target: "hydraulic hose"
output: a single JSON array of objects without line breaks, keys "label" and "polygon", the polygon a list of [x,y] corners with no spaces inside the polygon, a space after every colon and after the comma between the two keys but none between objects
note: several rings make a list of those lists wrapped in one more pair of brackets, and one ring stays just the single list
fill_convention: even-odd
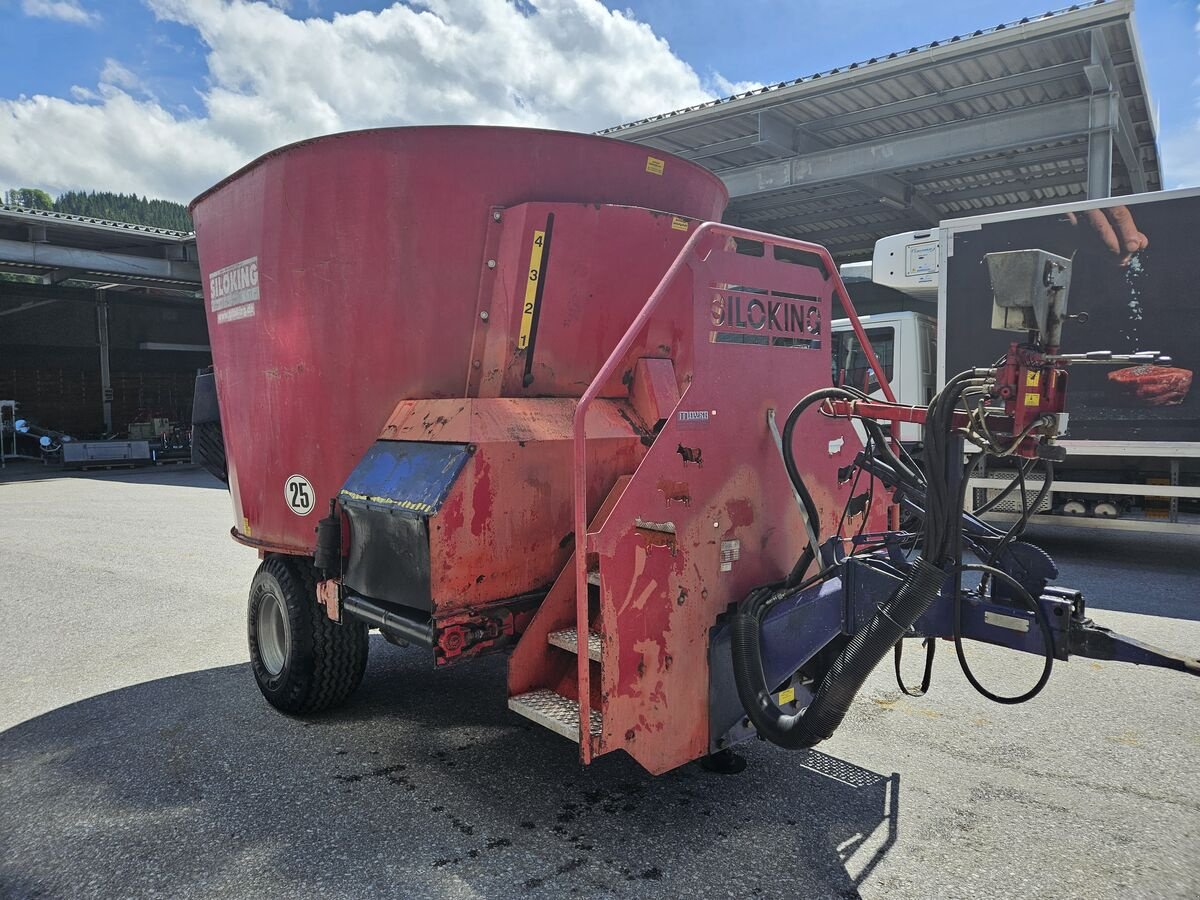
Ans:
[{"label": "hydraulic hose", "polygon": [[760,606],[768,595],[753,593],[732,621],[731,642],[735,683],[741,703],[759,734],[777,745],[790,749],[809,748],[831,736],[845,717],[856,695],[871,672],[936,598],[947,576],[941,569],[920,557],[898,590],[880,606],[865,628],[854,635],[838,655],[822,680],[811,704],[799,714],[787,714],[776,704],[767,686],[762,663]]},{"label": "hydraulic hose", "polygon": [[[948,442],[954,410],[964,391],[985,381],[991,371],[976,368],[956,375],[930,403],[925,424],[926,451],[924,481],[927,508],[923,532],[923,550],[898,589],[878,607],[866,626],[848,640],[823,677],[809,706],[798,714],[788,714],[773,699],[762,664],[761,624],[778,586],[769,586],[752,591],[734,616],[731,625],[731,648],[735,683],[740,700],[750,720],[762,737],[788,749],[809,748],[831,736],[844,718],[867,677],[935,601],[959,553],[963,502],[969,470],[963,477],[955,506],[950,495]],[[825,388],[806,395],[789,414],[782,436],[785,464],[790,479],[809,510],[813,504],[793,458],[791,446],[796,424],[803,411],[823,400],[853,396],[842,388]],[[895,455],[886,460],[904,480],[917,479]]]},{"label": "hydraulic hose", "polygon": [[[873,670],[938,596],[947,573],[923,556],[917,560],[896,592],[879,607],[866,626],[847,641],[822,679],[811,704],[799,714],[788,714],[774,700],[762,665],[761,624],[778,586],[768,586],[753,591],[735,614],[731,624],[731,646],[735,683],[739,698],[749,718],[762,737],[789,749],[811,747],[831,736],[846,715],[859,689]],[[782,435],[785,465],[790,479],[807,508],[812,508],[811,497],[803,482],[790,449],[799,416],[813,405],[828,399],[854,398],[850,392],[839,388],[825,388],[806,395],[789,414]],[[902,473],[907,469],[894,455],[890,460]]]}]

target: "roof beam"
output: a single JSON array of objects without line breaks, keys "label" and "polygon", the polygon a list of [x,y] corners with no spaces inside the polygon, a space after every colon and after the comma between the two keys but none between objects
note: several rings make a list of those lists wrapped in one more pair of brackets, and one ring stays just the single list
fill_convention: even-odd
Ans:
[{"label": "roof beam", "polygon": [[1085,172],[1077,170],[1046,176],[989,183],[962,189],[943,192],[932,195],[939,203],[944,204],[1002,196],[1010,194],[1071,185],[1083,185],[1086,180]]},{"label": "roof beam", "polygon": [[1107,41],[1101,29],[1095,28],[1089,32],[1090,42],[1090,62],[1087,68],[1087,76],[1094,93],[1111,93],[1115,99],[1115,121],[1111,122],[1111,139],[1129,175],[1134,194],[1147,191],[1147,182],[1138,146],[1139,142],[1134,127],[1126,99],[1121,92],[1120,81],[1115,69]]},{"label": "roof beam", "polygon": [[[878,215],[887,211],[876,201],[870,200],[864,203],[849,204],[839,207],[826,207],[815,210],[808,208],[802,213],[793,215],[780,211],[765,210],[743,218],[739,216],[739,221],[767,224],[772,228],[789,226],[818,224],[838,220],[852,219],[859,216]],[[740,210],[733,206],[732,211],[735,215],[740,215]]]},{"label": "roof beam", "polygon": [[1005,172],[1015,172],[1022,167],[1072,161],[1083,161],[1086,157],[1086,147],[1080,144],[1048,146],[1037,150],[1025,149],[1007,152],[1002,157],[977,160],[971,162],[923,171],[916,182],[926,184],[950,179],[980,175],[999,175]]},{"label": "roof beam", "polygon": [[944,90],[919,97],[889,103],[844,114],[826,117],[809,123],[805,126],[816,133],[854,126],[872,121],[935,108],[948,103],[963,102],[998,93],[1041,85],[1084,75],[1084,66],[1082,62],[1075,61]]},{"label": "roof beam", "polygon": [[753,147],[759,140],[758,133],[719,142],[695,149],[670,151],[688,160],[697,160],[709,158]]},{"label": "roof beam", "polygon": [[802,236],[817,243],[834,242],[861,235],[869,237],[871,245],[879,237],[903,232],[922,229],[927,227],[910,216],[905,216],[886,221],[845,226],[829,229],[807,228]]},{"label": "roof beam", "polygon": [[0,262],[30,266],[42,266],[54,270],[66,268],[115,276],[132,276],[144,279],[158,279],[199,285],[201,281],[199,267],[192,263],[54,245],[0,239]]},{"label": "roof beam", "polygon": [[916,131],[883,139],[809,153],[786,160],[772,161],[725,171],[719,173],[733,197],[750,196],[792,188],[813,186],[884,174],[908,168],[961,159],[1068,139],[1089,130],[1089,97],[1073,100]]},{"label": "roof beam", "polygon": [[[759,112],[759,141],[757,145],[777,155],[794,156],[798,154],[818,153],[834,149],[830,138],[813,134],[804,126],[798,126],[774,112]],[[911,210],[913,214],[926,220],[927,224],[936,224],[941,216],[936,208],[919,196],[911,185],[893,176],[885,174],[866,174],[860,177],[846,178],[847,182],[857,190],[874,198],[880,203],[894,210]]]}]

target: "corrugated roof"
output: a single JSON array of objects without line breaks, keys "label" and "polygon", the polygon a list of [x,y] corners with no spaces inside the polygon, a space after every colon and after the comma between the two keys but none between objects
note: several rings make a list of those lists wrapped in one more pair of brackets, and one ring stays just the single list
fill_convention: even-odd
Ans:
[{"label": "corrugated roof", "polygon": [[35,276],[56,283],[102,285],[108,288],[167,294],[194,294],[201,284],[193,234],[149,226],[0,204],[0,271]]},{"label": "corrugated roof", "polygon": [[119,233],[135,232],[140,234],[151,235],[179,241],[187,241],[194,240],[194,233],[118,221],[68,214],[55,211],[0,204],[0,218],[38,224],[60,223],[65,226],[83,226],[114,230]]},{"label": "corrugated roof", "polygon": [[[608,129],[599,133],[648,145],[700,162],[724,178],[733,195],[727,219],[764,230],[822,241],[843,258],[866,254],[879,236],[934,224],[937,220],[988,211],[1063,202],[1087,195],[1089,149],[1088,136],[1099,116],[1112,115],[1117,127],[1111,174],[1113,195],[1161,188],[1156,129],[1131,17],[1133,0],[1098,0],[896,52]],[[1102,104],[1111,93],[1115,107],[1108,114]]]}]

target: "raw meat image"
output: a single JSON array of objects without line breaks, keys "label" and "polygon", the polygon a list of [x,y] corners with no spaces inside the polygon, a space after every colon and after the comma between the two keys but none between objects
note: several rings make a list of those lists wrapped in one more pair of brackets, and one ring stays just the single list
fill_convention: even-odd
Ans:
[{"label": "raw meat image", "polygon": [[1151,365],[1142,365],[1113,371],[1108,374],[1108,380],[1120,390],[1125,400],[1135,405],[1154,406],[1170,406],[1182,404],[1191,386],[1193,375],[1192,371],[1175,367]]}]

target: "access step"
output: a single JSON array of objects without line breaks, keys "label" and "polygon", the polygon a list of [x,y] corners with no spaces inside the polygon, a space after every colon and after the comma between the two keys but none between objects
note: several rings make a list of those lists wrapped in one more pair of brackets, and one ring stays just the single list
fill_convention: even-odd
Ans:
[{"label": "access step", "polygon": [[[576,654],[578,647],[578,634],[577,629],[571,628],[549,633],[548,638],[549,644]],[[593,632],[589,632],[588,639],[588,656],[590,660],[600,662],[602,646],[600,634]]]},{"label": "access step", "polygon": [[[549,689],[540,689],[509,698],[508,705],[511,710],[561,735],[577,742],[579,738],[579,706],[578,701],[562,696]],[[602,730],[602,716],[594,707],[590,712],[590,735],[599,736]]]}]

